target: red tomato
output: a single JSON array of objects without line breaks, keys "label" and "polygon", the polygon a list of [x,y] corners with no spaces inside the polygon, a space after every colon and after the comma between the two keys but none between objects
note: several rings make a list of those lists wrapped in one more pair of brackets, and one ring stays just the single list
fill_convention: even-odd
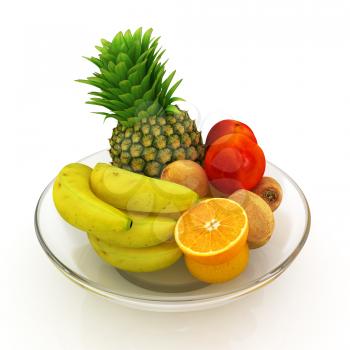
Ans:
[{"label": "red tomato", "polygon": [[224,194],[229,195],[238,189],[243,188],[248,190],[254,188],[261,179],[264,173],[266,164],[264,153],[260,147],[247,136],[235,133],[223,136],[216,140],[207,150],[204,162],[204,168],[212,186]]},{"label": "red tomato", "polygon": [[207,147],[213,143],[215,141],[222,136],[233,133],[238,133],[243,134],[247,136],[252,139],[256,144],[257,142],[256,138],[252,130],[245,124],[241,122],[233,120],[222,120],[214,125],[210,130],[207,137],[206,141],[206,145]]}]

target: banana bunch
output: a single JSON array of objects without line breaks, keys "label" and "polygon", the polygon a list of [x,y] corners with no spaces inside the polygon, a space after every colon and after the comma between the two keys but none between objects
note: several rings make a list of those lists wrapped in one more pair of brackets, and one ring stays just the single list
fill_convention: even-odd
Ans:
[{"label": "banana bunch", "polygon": [[186,187],[173,183],[144,176],[106,164],[97,164],[94,169],[79,163],[73,163],[64,167],[57,176],[53,188],[53,199],[56,207],[62,218],[75,227],[86,232],[93,248],[104,261],[120,269],[135,272],[149,272],[165,268],[176,262],[183,255],[173,239],[173,235],[176,222],[174,218],[179,212],[186,210],[199,200],[196,193]]}]

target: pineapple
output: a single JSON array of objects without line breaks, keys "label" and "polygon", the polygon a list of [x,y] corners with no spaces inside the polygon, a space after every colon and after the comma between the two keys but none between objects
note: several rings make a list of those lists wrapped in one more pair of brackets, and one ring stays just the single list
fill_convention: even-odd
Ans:
[{"label": "pineapple", "polygon": [[162,170],[168,163],[181,159],[188,159],[201,163],[204,155],[204,149],[201,134],[187,112],[179,109],[173,102],[184,100],[173,95],[181,80],[170,86],[176,71],[165,77],[165,64],[160,61],[165,50],[158,48],[159,38],[152,38],[152,29],[147,30],[143,35],[141,27],[132,34],[129,29],[125,33],[119,32],[111,42],[101,39],[102,46],[96,46],[100,53],[97,57],[86,58],[98,67],[99,71],[85,80],[77,81],[92,85],[101,91],[89,93],[93,96],[87,103],[108,108],[109,112],[94,112],[102,115],[106,118],[113,118],[117,120],[117,124],[110,139],[110,153],[113,165],[152,177],[160,177]]}]

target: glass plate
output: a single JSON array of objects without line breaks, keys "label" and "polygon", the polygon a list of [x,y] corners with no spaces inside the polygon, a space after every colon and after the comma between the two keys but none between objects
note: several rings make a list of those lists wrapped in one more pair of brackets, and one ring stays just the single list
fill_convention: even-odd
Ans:
[{"label": "glass plate", "polygon": [[[35,226],[38,239],[44,251],[57,268],[70,279],[86,289],[123,305],[140,309],[158,311],[189,311],[209,308],[221,305],[234,300],[263,286],[275,279],[288,267],[301,250],[307,239],[310,228],[310,210],[305,196],[293,179],[280,169],[268,162],[265,175],[274,177],[282,185],[284,196],[281,206],[275,212],[276,226],[271,239],[264,247],[251,251],[249,264],[245,271],[237,278],[223,284],[207,285],[197,281],[187,272],[182,259],[170,268],[152,273],[128,273],[120,271],[105,263],[99,258],[90,246],[85,233],[71,226],[60,217],[55,208],[52,198],[52,181],[45,189],[39,199],[35,214]],[[93,167],[98,162],[110,162],[108,151],[100,151],[79,161]]]}]

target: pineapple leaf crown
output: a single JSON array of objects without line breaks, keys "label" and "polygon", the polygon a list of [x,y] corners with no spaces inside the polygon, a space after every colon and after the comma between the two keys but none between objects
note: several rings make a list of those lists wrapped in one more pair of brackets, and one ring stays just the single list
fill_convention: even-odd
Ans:
[{"label": "pineapple leaf crown", "polygon": [[178,109],[173,103],[184,99],[172,96],[182,80],[170,85],[176,72],[174,71],[165,78],[165,66],[167,61],[161,63],[161,58],[165,51],[158,47],[160,37],[152,38],[152,29],[148,29],[143,35],[141,27],[132,34],[130,30],[117,33],[111,42],[102,38],[101,42],[102,46],[95,46],[100,53],[97,57],[84,57],[96,65],[100,70],[87,79],[78,81],[99,88],[99,92],[90,92],[91,99],[86,103],[105,107],[111,112],[94,112],[109,118],[115,118],[124,126],[131,126],[141,119],[166,112],[177,113]]}]

